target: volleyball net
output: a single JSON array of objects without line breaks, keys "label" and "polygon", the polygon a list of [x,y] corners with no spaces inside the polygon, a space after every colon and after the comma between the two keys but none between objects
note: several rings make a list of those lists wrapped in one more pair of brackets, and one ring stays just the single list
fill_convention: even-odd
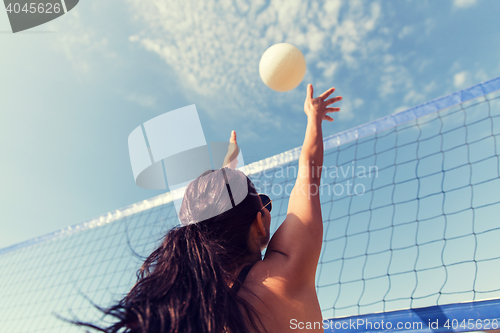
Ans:
[{"label": "volleyball net", "polygon": [[[324,139],[325,157],[320,191],[324,225],[324,238],[315,285],[323,314],[325,331],[378,332],[400,330],[420,332],[448,332],[475,331],[499,328],[500,284],[500,158],[500,77],[404,111],[399,112]],[[172,191],[51,234],[0,250],[0,327],[7,332],[80,332],[78,328],[58,319],[55,315],[99,323],[103,316],[91,303],[106,307],[124,296],[136,282],[136,272],[144,260],[161,241],[167,231],[179,223],[173,201],[179,193]],[[277,229],[286,216],[289,196],[297,175],[300,147],[243,167],[260,192],[266,193],[273,199],[272,232]],[[296,328],[307,327],[308,323],[295,322]]]}]

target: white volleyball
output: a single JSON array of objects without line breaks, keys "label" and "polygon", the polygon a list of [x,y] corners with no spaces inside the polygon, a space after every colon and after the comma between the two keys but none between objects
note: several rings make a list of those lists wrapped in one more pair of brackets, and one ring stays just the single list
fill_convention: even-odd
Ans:
[{"label": "white volleyball", "polygon": [[304,56],[298,48],[293,45],[286,43],[278,43],[268,48],[262,56],[259,65],[259,71],[262,81],[270,88],[276,91],[282,92],[291,90],[297,87],[303,79],[306,71],[306,64]]}]

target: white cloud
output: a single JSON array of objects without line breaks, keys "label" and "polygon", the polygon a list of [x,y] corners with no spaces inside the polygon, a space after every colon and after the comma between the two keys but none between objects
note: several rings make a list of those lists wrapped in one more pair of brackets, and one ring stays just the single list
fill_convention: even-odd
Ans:
[{"label": "white cloud", "polygon": [[324,29],[329,30],[333,27],[338,24],[339,13],[341,6],[341,0],[333,0],[331,1],[325,1],[322,10],[318,14],[320,26]]},{"label": "white cloud", "polygon": [[411,89],[405,94],[404,98],[404,102],[412,105],[416,105],[420,102],[424,102],[425,100],[425,95],[422,94],[413,89]]},{"label": "white cloud", "polygon": [[453,79],[453,83],[455,87],[455,88],[460,89],[458,88],[463,88],[466,83],[468,80],[469,75],[467,71],[463,71],[454,75]]},{"label": "white cloud", "polygon": [[381,84],[379,88],[380,96],[382,97],[386,97],[393,94],[397,92],[406,92],[411,90],[413,86],[412,79],[411,75],[405,67],[394,62],[390,60],[389,64],[384,67],[381,78]]},{"label": "white cloud", "polygon": [[[264,109],[260,103],[272,94],[276,103],[294,103],[287,94],[275,94],[262,84],[258,71],[258,63],[263,52],[270,46],[279,42],[288,42],[297,46],[304,53],[308,66],[307,78],[312,78],[317,86],[330,86],[339,67],[354,66],[380,48],[388,48],[387,43],[370,41],[370,33],[376,29],[381,16],[381,5],[376,1],[367,7],[363,1],[351,1],[344,3],[339,0],[325,1],[302,1],[272,0],[267,4],[263,1],[226,1],[218,3],[191,0],[181,1],[162,1],[146,2],[138,0],[128,0],[136,19],[144,23],[144,29],[130,37],[131,41],[156,54],[175,70],[185,88],[210,100],[212,116],[229,110],[253,107],[258,110]],[[269,115],[260,111],[251,115],[255,120],[264,119]],[[346,13],[340,17],[341,6],[345,6]],[[310,75],[313,69],[321,70],[320,74]],[[294,97],[299,102],[297,93]],[[256,99],[260,94],[263,98]]]},{"label": "white cloud", "polygon": [[394,112],[392,113],[394,114],[399,112],[404,111],[410,108],[407,106],[401,106],[397,108],[396,108]]},{"label": "white cloud", "polygon": [[147,107],[151,107],[155,106],[156,100],[154,97],[133,92],[128,94],[124,95],[125,100],[135,103],[139,104],[140,106]]},{"label": "white cloud", "polygon": [[457,73],[453,76],[453,83],[456,89],[462,89],[473,85],[474,83],[486,81],[491,78],[483,69],[476,69],[472,71],[461,71]]},{"label": "white cloud", "polygon": [[425,21],[424,28],[425,26],[425,31],[426,35],[428,35],[432,34],[437,25],[434,19],[433,18],[429,18]]},{"label": "white cloud", "polygon": [[456,8],[465,8],[470,7],[476,5],[477,1],[478,0],[454,0],[453,2],[453,6]]},{"label": "white cloud", "polygon": [[360,98],[356,98],[353,100],[353,104],[355,108],[358,108],[364,104],[364,100],[363,100]]},{"label": "white cloud", "polygon": [[475,81],[482,82],[486,81],[491,78],[483,69],[479,69],[474,76],[475,77]]},{"label": "white cloud", "polygon": [[93,60],[95,56],[109,60],[112,62],[119,60],[119,55],[111,50],[109,46],[109,40],[98,31],[86,25],[80,18],[78,11],[72,11],[65,16],[64,25],[64,29],[58,28],[61,22],[57,21],[49,23],[53,25],[58,32],[55,39],[51,43],[52,48],[63,52],[76,71],[78,75],[89,76],[96,64]]},{"label": "white cloud", "polygon": [[347,98],[343,98],[342,103],[340,107],[342,109],[337,113],[333,113],[332,118],[341,120],[342,121],[346,121],[350,120],[354,118],[356,113],[355,110],[360,108],[364,103],[364,101],[360,98],[355,98],[351,100],[348,96]]},{"label": "white cloud", "polygon": [[338,62],[331,62],[319,61],[316,65],[317,68],[322,69],[322,76],[326,78],[326,79],[330,79],[334,77],[335,71],[336,70],[338,66]]},{"label": "white cloud", "polygon": [[432,81],[423,87],[423,91],[428,94],[434,91],[438,88],[438,86],[435,81]]},{"label": "white cloud", "polygon": [[334,47],[340,46],[341,53],[344,61],[350,66],[353,67],[357,65],[355,53],[359,52],[362,56],[366,56],[368,52],[366,47],[368,40],[368,34],[375,29],[376,24],[380,18],[381,12],[380,4],[376,2],[372,3],[369,13],[365,13],[365,4],[359,1],[351,1],[349,11],[345,18],[335,30],[331,38],[331,41]]},{"label": "white cloud", "polygon": [[403,96],[403,102],[407,105],[416,105],[425,101],[427,96],[424,94],[429,92],[425,88],[432,88],[432,86],[426,87],[415,87],[413,76],[409,70],[403,65],[404,61],[401,57],[396,57],[390,54],[385,54],[382,63],[383,67],[380,80],[381,80],[379,88],[379,94],[381,98],[385,98],[392,97],[396,95]]},{"label": "white cloud", "polygon": [[411,34],[414,30],[415,29],[411,26],[405,26],[399,33],[397,36],[400,39],[402,39],[407,36]]}]

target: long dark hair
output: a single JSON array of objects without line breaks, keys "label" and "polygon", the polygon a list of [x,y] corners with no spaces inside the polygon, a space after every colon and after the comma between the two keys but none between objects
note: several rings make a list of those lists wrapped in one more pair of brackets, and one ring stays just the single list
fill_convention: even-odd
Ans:
[{"label": "long dark hair", "polygon": [[[206,172],[190,184],[186,190],[179,216],[185,226],[175,227],[168,232],[160,246],[147,258],[137,274],[138,281],[127,295],[117,304],[107,309],[101,309],[105,315],[110,315],[116,318],[118,322],[107,328],[101,328],[96,325],[73,321],[73,323],[109,333],[121,332],[134,333],[190,332],[195,333],[249,332],[248,323],[255,331],[259,330],[256,324],[258,317],[254,308],[230,289],[229,284],[232,280],[234,270],[247,262],[256,262],[248,246],[250,227],[261,207],[261,203],[253,184],[242,172],[225,168]],[[189,222],[202,220],[196,224]]]}]

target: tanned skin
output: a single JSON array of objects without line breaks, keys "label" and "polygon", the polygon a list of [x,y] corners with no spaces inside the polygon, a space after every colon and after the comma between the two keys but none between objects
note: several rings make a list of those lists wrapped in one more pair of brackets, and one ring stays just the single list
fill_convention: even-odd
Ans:
[{"label": "tanned skin", "polygon": [[[330,122],[334,121],[327,113],[340,111],[339,107],[331,107],[332,104],[341,100],[340,96],[328,99],[336,88],[331,88],[316,98],[313,97],[313,87],[309,83],[303,110],[307,117],[307,126],[304,141],[299,159],[298,177],[290,196],[287,217],[269,241],[271,214],[265,209],[258,213],[251,227],[249,245],[255,255],[247,261],[254,264],[243,284],[245,288],[240,289],[239,295],[249,302],[258,312],[262,326],[259,325],[261,332],[276,333],[304,331],[311,332],[323,332],[323,327],[317,324],[315,328],[302,330],[296,326],[300,323],[322,323],[322,316],[315,288],[315,276],[323,239],[323,226],[319,190],[323,160],[323,144],[322,123],[325,120]],[[234,144],[229,147],[228,156],[235,153],[236,133],[232,132],[230,142]],[[261,251],[267,247],[265,258],[261,260]],[[235,278],[243,266],[233,273]]]}]

